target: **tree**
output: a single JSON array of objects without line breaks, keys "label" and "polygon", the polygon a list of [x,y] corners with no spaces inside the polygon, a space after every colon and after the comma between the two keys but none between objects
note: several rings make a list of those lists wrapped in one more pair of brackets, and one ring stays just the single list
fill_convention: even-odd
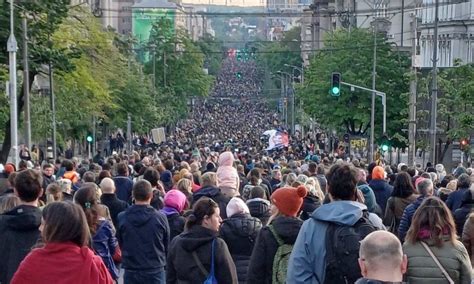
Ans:
[{"label": "tree", "polygon": [[220,70],[221,63],[223,59],[223,55],[225,54],[225,50],[223,46],[221,41],[219,41],[211,35],[206,33],[203,37],[196,42],[199,47],[205,56],[204,67],[208,69],[208,73],[213,76],[217,76]]},{"label": "tree", "polygon": [[[316,118],[323,125],[354,135],[366,135],[370,123],[371,93],[365,91],[353,90],[343,87],[339,97],[331,97],[329,93],[331,72],[341,72],[343,81],[361,86],[370,87],[372,79],[373,47],[373,35],[370,31],[363,29],[352,29],[351,31],[339,30],[328,34],[324,42],[325,49],[318,51],[311,60],[309,68],[305,72],[305,85],[297,91],[297,96],[303,100],[304,110]],[[408,127],[403,121],[404,115],[407,111],[408,79],[405,75],[408,71],[410,61],[407,55],[395,52],[385,38],[379,34],[377,48],[377,58],[376,89],[387,93],[387,131],[389,136],[399,135],[406,136],[401,130]],[[382,134],[382,107],[380,98],[376,98],[376,129],[375,133]]]}]

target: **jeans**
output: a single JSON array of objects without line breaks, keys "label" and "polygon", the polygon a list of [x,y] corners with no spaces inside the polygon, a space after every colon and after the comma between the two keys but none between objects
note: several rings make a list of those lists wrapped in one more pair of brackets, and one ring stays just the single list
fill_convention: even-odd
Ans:
[{"label": "jeans", "polygon": [[160,270],[142,271],[137,271],[125,270],[124,279],[124,284],[164,284],[166,283],[166,275],[164,270],[162,269],[158,269]]}]

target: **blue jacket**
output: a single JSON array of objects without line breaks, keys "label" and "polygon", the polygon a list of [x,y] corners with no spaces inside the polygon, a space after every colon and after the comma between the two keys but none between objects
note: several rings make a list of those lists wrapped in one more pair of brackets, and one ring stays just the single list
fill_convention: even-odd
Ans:
[{"label": "blue jacket", "polygon": [[427,196],[419,196],[415,201],[406,207],[403,213],[398,230],[398,236],[402,242],[405,238],[406,234],[411,225],[412,220],[413,216],[418,208],[426,197]]},{"label": "blue jacket", "polygon": [[132,190],[133,186],[133,182],[129,177],[123,176],[117,176],[113,178],[116,189],[116,192],[117,198],[128,203],[131,203]]},{"label": "blue jacket", "polygon": [[459,189],[449,194],[446,204],[451,211],[454,212],[459,208],[462,206],[463,199],[465,192],[469,190],[469,188],[459,188]]},{"label": "blue jacket", "polygon": [[393,188],[391,185],[389,185],[387,181],[383,180],[371,180],[369,183],[370,188],[372,189],[376,199],[377,204],[378,204],[382,211],[383,212],[385,212],[386,205],[388,200],[391,195]]},{"label": "blue jacket", "polygon": [[112,224],[107,220],[102,220],[98,226],[97,230],[95,234],[92,238],[92,246],[97,255],[101,257],[103,261],[110,273],[113,279],[118,279],[119,275],[119,271],[116,266],[112,258],[118,246],[118,244]]},{"label": "blue jacket", "polygon": [[166,265],[166,256],[168,251],[168,247],[170,235],[170,230],[166,216],[152,207],[144,205],[134,205],[118,215],[119,229],[118,227],[117,236],[122,252],[122,261],[124,270],[141,271],[154,271],[163,269]]},{"label": "blue jacket", "polygon": [[313,284],[324,283],[325,278],[326,260],[326,232],[329,222],[333,222],[353,226],[363,215],[363,210],[367,210],[367,207],[363,204],[351,201],[334,201],[323,205],[314,212],[309,219],[304,222],[292,251],[288,266],[287,277],[287,283],[311,283]]},{"label": "blue jacket", "polygon": [[376,210],[377,205],[375,195],[373,191],[370,186],[366,183],[361,183],[363,184],[359,184],[357,187],[363,194],[365,201],[365,203],[367,207],[369,212],[375,212]]}]

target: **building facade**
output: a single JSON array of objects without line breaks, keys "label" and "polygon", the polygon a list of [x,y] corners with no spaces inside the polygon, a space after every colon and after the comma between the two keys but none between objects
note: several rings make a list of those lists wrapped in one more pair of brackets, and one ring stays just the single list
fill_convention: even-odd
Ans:
[{"label": "building facade", "polygon": [[[464,0],[454,4],[440,2],[439,7],[439,12],[438,37],[436,41],[438,45],[438,67],[453,67],[455,60],[460,60],[464,63],[470,63],[474,62],[474,0]],[[432,66],[433,49],[435,40],[434,37],[435,0],[423,0],[423,4],[418,14],[421,19],[421,25],[420,30],[421,34],[420,41],[420,67],[428,68]]]}]

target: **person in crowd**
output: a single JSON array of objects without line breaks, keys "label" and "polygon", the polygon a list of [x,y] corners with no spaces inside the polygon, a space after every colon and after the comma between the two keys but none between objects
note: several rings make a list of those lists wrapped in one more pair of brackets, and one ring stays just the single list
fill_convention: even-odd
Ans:
[{"label": "person in crowd", "polygon": [[301,209],[300,218],[304,221],[310,218],[311,214],[319,207],[320,207],[323,202],[325,196],[324,195],[320,188],[318,180],[314,177],[311,177],[306,180],[305,185],[308,190],[308,195],[304,198],[302,207]]},{"label": "person in crowd", "polygon": [[416,211],[419,207],[423,201],[425,199],[433,195],[434,190],[432,181],[429,179],[420,178],[416,186],[417,190],[420,195],[416,199],[415,201],[406,207],[402,215],[399,226],[398,232],[398,236],[402,241],[404,240],[408,230],[412,223],[412,219]]},{"label": "person in crowd", "polygon": [[[414,215],[412,223],[406,237],[403,249],[408,258],[408,266],[406,277],[408,283],[418,284],[421,283],[447,283],[450,279],[453,283],[466,284],[470,284],[472,279],[472,271],[471,264],[467,250],[461,242],[457,240],[455,224],[451,212],[442,200],[436,197],[428,197],[422,203]],[[443,268],[447,273],[447,275],[443,273]]]},{"label": "person in crowd", "polygon": [[456,210],[453,215],[455,222],[458,236],[462,236],[462,232],[467,219],[471,212],[474,212],[474,188],[470,188],[470,189],[466,191],[463,197],[462,203],[461,207]]},{"label": "person in crowd", "polygon": [[220,237],[225,241],[227,245],[236,267],[239,283],[247,283],[247,273],[251,255],[258,233],[262,227],[261,221],[257,218],[250,216],[249,209],[243,200],[237,197],[233,197],[229,202],[226,209],[228,219],[224,220],[220,229]]},{"label": "person in crowd", "polygon": [[95,255],[93,251],[89,248],[91,237],[85,215],[79,206],[70,202],[53,202],[45,207],[42,214],[41,235],[44,245],[32,250],[20,265],[13,278],[10,284],[43,283],[56,283],[60,284],[79,283],[102,284],[112,284],[113,281],[100,256]]},{"label": "person in crowd", "polygon": [[225,196],[231,198],[237,195],[239,195],[240,181],[236,168],[233,167],[234,161],[234,157],[233,152],[227,151],[220,154],[218,162],[217,174],[218,184],[221,191]]},{"label": "person in crowd", "polygon": [[65,201],[72,201],[73,199],[73,194],[72,183],[70,179],[61,178],[61,179],[56,180],[56,182],[61,188],[63,199]]},{"label": "person in crowd", "polygon": [[226,213],[226,209],[227,205],[231,198],[225,196],[218,187],[217,178],[217,174],[212,172],[208,172],[202,175],[202,188],[197,192],[193,193],[193,204],[195,204],[200,198],[205,197],[211,198],[213,200],[219,205],[219,210],[222,219],[227,219]]},{"label": "person in crowd", "polygon": [[117,198],[130,204],[133,185],[133,181],[129,178],[129,169],[127,165],[123,162],[116,164],[116,170],[117,174],[118,175],[113,178],[114,184],[115,182],[116,192]]},{"label": "person in crowd", "polygon": [[75,170],[75,164],[70,160],[66,159],[61,162],[61,168],[64,169],[65,172],[57,178],[61,178],[70,180],[73,186],[77,183],[79,182],[79,175]]},{"label": "person in crowd", "polygon": [[367,175],[365,170],[363,169],[357,169],[358,173],[358,178],[357,189],[361,191],[362,192],[364,196],[365,204],[367,207],[369,212],[380,214],[381,209],[380,208],[376,201],[375,195],[372,189],[368,184],[366,180]]},{"label": "person in crowd", "polygon": [[128,207],[128,203],[119,199],[118,198],[115,193],[116,190],[114,181],[110,178],[106,177],[107,178],[103,178],[99,185],[102,193],[100,197],[100,203],[106,206],[109,210],[112,221],[115,228],[118,228],[118,216],[121,212],[125,211]]},{"label": "person in crowd", "polygon": [[143,179],[149,181],[152,186],[153,192],[153,197],[150,205],[154,208],[158,210],[162,209],[164,205],[163,202],[165,191],[161,183],[160,182],[160,176],[159,172],[155,169],[151,167],[147,167],[149,168],[146,168],[143,174]]},{"label": "person in crowd", "polygon": [[164,284],[166,281],[165,277],[166,257],[168,250],[170,232],[168,222],[165,215],[151,207],[150,203],[153,197],[153,192],[151,184],[145,180],[138,180],[133,187],[132,192],[135,203],[123,212],[118,215],[118,225],[117,236],[122,253],[122,266],[125,271],[124,278],[124,283],[130,284],[141,283],[149,283]]},{"label": "person in crowd", "polygon": [[371,179],[369,183],[370,188],[373,190],[376,200],[376,201],[380,208],[383,213],[385,212],[387,202],[394,188],[386,181],[386,173],[384,169],[380,166],[375,166],[372,171]]},{"label": "person in crowd", "polygon": [[[295,243],[298,233],[303,222],[297,216],[302,206],[304,197],[307,195],[307,189],[303,186],[296,188],[290,187],[285,187],[277,189],[271,196],[272,206],[272,216],[270,217],[269,224],[260,230],[251,257],[248,271],[247,284],[260,283],[273,283],[276,279],[276,274],[284,274],[284,271],[273,271],[274,258],[280,246],[287,244],[292,245]],[[281,275],[284,277],[287,275]],[[279,280],[284,281],[284,279]]]},{"label": "person in crowd", "polygon": [[21,203],[21,201],[16,195],[12,194],[8,194],[0,196],[0,214],[2,214],[9,211],[14,208],[20,205]]},{"label": "person in crowd", "polygon": [[170,241],[174,240],[173,239],[184,231],[185,219],[182,215],[184,210],[186,206],[186,201],[187,203],[186,197],[181,191],[177,190],[171,190],[166,193],[164,200],[164,208],[160,210],[167,218],[170,229]]},{"label": "person in crowd", "polygon": [[457,187],[456,191],[449,194],[448,198],[446,202],[447,205],[449,209],[454,213],[457,209],[461,207],[464,194],[468,191],[471,185],[471,180],[469,176],[467,174],[463,173],[458,176],[457,181]]},{"label": "person in crowd", "polygon": [[373,284],[396,283],[402,283],[403,279],[403,276],[407,269],[407,256],[403,254],[402,246],[398,238],[390,232],[382,231],[375,231],[366,236],[361,242],[358,261],[363,278],[359,279],[355,284]]},{"label": "person in crowd", "polygon": [[181,191],[186,197],[186,204],[184,209],[186,210],[186,209],[190,208],[190,204],[192,203],[193,198],[192,183],[193,185],[192,181],[186,178],[182,178],[184,179],[179,180],[176,186],[177,190]]},{"label": "person in crowd", "polygon": [[203,283],[213,272],[215,279],[215,283],[221,283],[238,284],[236,268],[226,244],[222,239],[218,237],[220,225],[222,221],[219,206],[215,201],[206,197],[202,197],[194,204],[192,212],[188,217],[186,224],[186,231],[182,234],[173,239],[167,258],[167,271],[166,276],[168,284],[181,283]]},{"label": "person in crowd", "polygon": [[257,218],[261,221],[263,225],[266,225],[271,215],[270,208],[270,203],[265,197],[265,192],[264,188],[259,186],[255,186],[252,190],[250,194],[250,199],[246,200],[247,207],[248,205],[250,215]]},{"label": "person in crowd", "polygon": [[384,217],[383,220],[384,223],[389,229],[393,234],[398,235],[398,230],[404,211],[407,206],[415,201],[418,196],[412,183],[409,174],[405,172],[401,172],[396,175],[394,183],[394,188],[392,192],[391,197],[388,199]]},{"label": "person in crowd", "polygon": [[273,193],[278,187],[281,184],[282,180],[282,175],[280,169],[275,169],[270,173],[272,173],[270,182],[271,188],[271,193]]},{"label": "person in crowd", "polygon": [[40,236],[39,228],[41,223],[41,211],[38,207],[38,199],[43,194],[42,183],[42,174],[35,170],[28,169],[18,173],[15,179],[14,190],[15,194],[20,200],[20,205],[0,215],[0,283],[10,283],[11,280],[20,263],[36,243]]},{"label": "person in crowd", "polygon": [[[317,283],[340,283],[340,277],[347,276],[348,281],[355,281],[361,277],[357,262],[359,245],[358,241],[350,243],[348,238],[342,243],[328,241],[327,237],[337,237],[336,230],[342,225],[357,228],[363,225],[365,235],[358,229],[356,238],[362,239],[376,228],[368,222],[368,211],[365,205],[357,201],[357,171],[352,165],[342,162],[332,166],[327,175],[327,187],[331,202],[321,206],[312,214],[310,219],[305,221],[299,233],[289,261],[287,279],[288,283],[302,283],[306,282]],[[346,258],[342,259],[335,265],[334,261],[336,249],[336,245],[343,247],[352,246]],[[354,275],[345,275],[350,267]],[[327,247],[328,242],[331,246]],[[329,254],[330,250],[334,253]]]},{"label": "person in crowd", "polygon": [[115,236],[115,229],[112,223],[105,218],[99,215],[100,208],[98,202],[97,195],[94,187],[87,186],[83,186],[74,194],[74,202],[80,206],[84,211],[92,240],[92,247],[95,253],[101,257],[111,276],[115,280],[117,280],[119,276],[119,271],[115,264],[113,256],[119,251],[117,240]]},{"label": "person in crowd", "polygon": [[45,189],[47,188],[49,184],[53,183],[55,181],[54,172],[54,167],[52,164],[46,163],[42,166],[43,180],[42,188]]},{"label": "person in crowd", "polygon": [[471,263],[471,265],[474,265],[474,213],[470,213],[468,216],[463,228],[461,238],[464,245],[469,255]]},{"label": "person in crowd", "polygon": [[62,188],[57,182],[53,182],[47,186],[45,194],[46,204],[49,204],[53,202],[62,201],[64,200],[64,195],[62,189]]}]

